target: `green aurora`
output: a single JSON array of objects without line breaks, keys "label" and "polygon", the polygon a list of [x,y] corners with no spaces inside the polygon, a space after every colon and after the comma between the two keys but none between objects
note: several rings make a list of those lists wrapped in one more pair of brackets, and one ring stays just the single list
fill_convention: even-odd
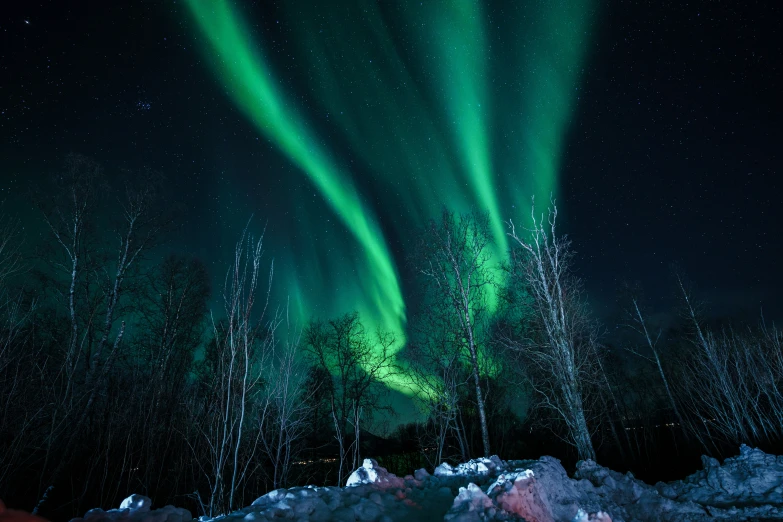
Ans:
[{"label": "green aurora", "polygon": [[[299,206],[298,226],[302,233],[278,240],[274,248],[278,292],[289,296],[302,320],[315,315],[326,319],[356,309],[370,329],[379,327],[395,332],[403,347],[407,308],[400,274],[411,233],[429,219],[438,218],[443,205],[461,213],[475,208],[489,213],[495,254],[498,263],[507,258],[506,219],[526,220],[531,196],[542,202],[558,192],[558,171],[578,89],[594,14],[591,0],[570,0],[524,3],[500,13],[491,10],[492,3],[463,0],[424,2],[373,2],[329,0],[315,3],[283,2],[280,20],[291,28],[285,46],[295,62],[286,83],[271,57],[272,39],[247,21],[259,14],[244,11],[248,7],[225,0],[187,0],[196,36],[222,87],[257,130],[309,181],[338,223],[325,225],[319,212]],[[407,391],[405,382],[388,383],[399,391]]]}]

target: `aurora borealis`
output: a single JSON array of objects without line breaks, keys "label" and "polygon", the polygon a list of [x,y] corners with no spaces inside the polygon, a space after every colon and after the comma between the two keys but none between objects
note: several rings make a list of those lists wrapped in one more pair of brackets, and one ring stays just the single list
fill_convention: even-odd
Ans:
[{"label": "aurora borealis", "polygon": [[[356,263],[361,266],[359,291],[366,296],[367,303],[357,303],[357,309],[363,311],[371,310],[375,318],[390,330],[401,332],[404,319],[404,313],[401,294],[396,271],[386,245],[375,219],[362,203],[350,178],[341,172],[301,120],[296,111],[274,85],[274,80],[260,54],[254,52],[242,25],[230,7],[224,1],[210,2],[193,1],[190,5],[217,55],[216,60],[222,65],[219,74],[228,81],[227,87],[233,98],[264,134],[278,146],[309,178],[359,244],[365,255],[364,263]],[[207,4],[214,8],[207,10]]]},{"label": "aurora borealis", "polygon": [[[781,356],[783,225],[783,53],[782,2],[577,0],[45,0],[6,3],[0,21],[0,400],[0,496],[9,509],[34,510],[53,522],[72,520],[92,507],[115,507],[133,491],[150,497],[154,506],[186,506],[192,515],[227,513],[275,488],[334,485],[369,457],[396,475],[493,454],[512,460],[552,455],[568,470],[583,457],[652,483],[691,475],[705,453],[728,458],[742,442],[783,453],[783,374]],[[550,196],[557,202],[558,253],[546,250],[546,264],[507,235],[509,221],[528,238],[532,203],[545,220]],[[348,494],[338,516],[368,518],[377,503]],[[722,415],[720,407],[731,402],[742,415]],[[451,498],[434,491],[446,511]]]},{"label": "aurora borealis", "polygon": [[[166,238],[160,252],[175,251],[204,261],[217,291],[236,241],[251,216],[254,234],[266,227],[266,261],[275,258],[275,303],[289,303],[299,320],[326,319],[357,309],[370,330],[377,325],[395,331],[402,348],[407,326],[421,306],[418,281],[406,262],[417,231],[445,206],[454,211],[485,210],[491,215],[496,262],[506,257],[503,221],[527,219],[531,195],[540,206],[554,194],[577,254],[578,269],[597,315],[612,314],[618,281],[642,279],[659,311],[672,309],[667,264],[676,262],[704,279],[709,301],[730,311],[740,297],[747,310],[758,310],[760,301],[781,285],[776,255],[768,253],[778,222],[780,117],[779,104],[780,67],[776,67],[780,39],[763,23],[774,18],[754,4],[723,5],[705,2],[664,6],[596,0],[414,2],[199,0],[125,4],[90,2],[18,3],[1,24],[3,90],[0,94],[0,149],[3,159],[0,194],[8,213],[27,223],[26,249],[35,250],[47,236],[28,194],[60,169],[68,152],[94,156],[112,182],[126,169],[152,168],[166,178],[162,198],[178,212],[177,231]],[[223,306],[215,297],[209,307],[218,314]]]},{"label": "aurora borealis", "polygon": [[[561,5],[520,9],[501,23],[487,17],[481,2],[403,3],[325,2],[308,11],[291,2],[283,10],[294,29],[292,61],[296,61],[306,89],[296,98],[283,90],[276,67],[270,61],[268,36],[250,29],[246,19],[256,15],[249,6],[224,0],[188,0],[196,37],[221,86],[265,139],[270,142],[311,182],[342,226],[330,229],[326,234],[351,235],[355,247],[347,258],[350,270],[336,264],[322,252],[342,240],[321,236],[318,244],[308,246],[320,262],[295,269],[285,263],[279,284],[284,289],[308,287],[297,295],[299,310],[306,316],[316,310],[327,316],[357,309],[372,328],[378,325],[404,339],[406,309],[400,275],[404,254],[392,255],[387,234],[402,236],[438,215],[444,204],[458,211],[477,209],[488,212],[497,264],[506,258],[505,221],[514,214],[514,204],[527,205],[533,195],[545,201],[556,192],[562,141],[568,129],[593,10],[585,0],[571,1]],[[341,162],[326,135],[336,135],[363,164],[360,168]],[[381,199],[385,208],[400,208],[403,214],[381,222],[372,202]],[[345,277],[345,272],[353,275],[342,283],[339,300],[333,300],[326,282]],[[363,21],[361,26],[340,23],[340,16]],[[282,245],[286,251],[301,250],[301,245]],[[312,120],[315,112],[329,115]],[[505,53],[493,50],[510,45]],[[492,130],[508,129],[503,135]]]}]

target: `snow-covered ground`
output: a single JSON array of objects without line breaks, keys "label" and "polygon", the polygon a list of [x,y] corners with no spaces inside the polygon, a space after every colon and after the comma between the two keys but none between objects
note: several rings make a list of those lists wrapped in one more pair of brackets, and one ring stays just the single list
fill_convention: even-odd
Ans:
[{"label": "snow-covered ground", "polygon": [[[569,477],[557,459],[545,457],[535,461],[503,461],[496,457],[475,460],[453,467],[445,463],[437,467],[432,474],[423,469],[403,478],[392,475],[370,458],[352,474],[345,488],[312,486],[275,490],[259,498],[246,508],[212,519],[201,517],[200,522],[245,522],[287,519],[301,521],[442,521],[453,522],[524,520],[531,522],[653,522],[690,522],[714,520],[783,520],[783,459],[743,445],[739,456],[727,459],[722,463],[703,456],[704,469],[680,481],[648,485],[627,474],[615,472],[589,461],[581,462],[573,477]],[[191,519],[189,511],[169,506],[155,510],[150,510],[149,499],[135,495],[125,500],[119,510],[93,510],[74,522],[187,522]]]}]

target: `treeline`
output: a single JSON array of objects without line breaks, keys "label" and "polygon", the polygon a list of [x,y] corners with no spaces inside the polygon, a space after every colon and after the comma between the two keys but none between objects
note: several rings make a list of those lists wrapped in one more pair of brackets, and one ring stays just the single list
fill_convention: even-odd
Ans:
[{"label": "treeline", "polygon": [[[664,331],[654,326],[638,289],[625,292],[621,325],[630,335],[614,348],[591,314],[568,239],[557,230],[557,207],[508,223],[509,253],[500,257],[486,215],[445,213],[418,232],[408,263],[420,292],[403,347],[393,332],[367,330],[356,313],[293,325],[284,303],[273,302],[274,267],[251,223],[238,239],[230,267],[214,289],[204,265],[194,257],[160,254],[174,218],[166,212],[154,173],[136,173],[118,188],[107,184],[99,166],[88,158],[72,155],[61,173],[35,199],[45,238],[33,255],[26,252],[22,224],[7,217],[0,222],[0,495],[10,506],[33,510],[55,519],[66,519],[94,506],[114,507],[130,492],[145,494],[157,505],[171,503],[211,516],[242,507],[270,489],[304,483],[341,484],[364,457],[375,456],[397,472],[496,453],[505,458],[534,458],[544,451],[567,461],[590,458],[625,469],[643,467],[674,451],[717,454],[740,443],[775,445],[783,434],[783,353],[780,332],[768,325],[710,324],[704,317],[683,276],[673,277],[682,304],[679,324]],[[397,425],[386,382],[407,386],[419,413],[419,421],[398,427],[386,440],[377,437],[384,422]]]}]

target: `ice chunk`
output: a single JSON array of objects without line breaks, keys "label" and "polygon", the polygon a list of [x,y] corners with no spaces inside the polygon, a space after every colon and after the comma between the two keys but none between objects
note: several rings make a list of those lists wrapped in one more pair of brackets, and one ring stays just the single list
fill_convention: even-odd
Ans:
[{"label": "ice chunk", "polygon": [[353,487],[365,484],[372,484],[382,487],[404,487],[404,480],[389,472],[378,464],[374,459],[364,459],[362,466],[353,472],[349,477],[346,483],[346,487]]},{"label": "ice chunk", "polygon": [[435,477],[447,477],[455,475],[454,468],[445,461],[435,468],[434,473]]},{"label": "ice chunk", "polygon": [[270,492],[256,499],[250,506],[265,506],[273,504],[285,498],[288,492],[286,489],[277,489]]},{"label": "ice chunk", "polygon": [[493,456],[489,458],[474,459],[465,463],[461,463],[455,468],[445,462],[441,464],[435,469],[434,474],[437,477],[464,476],[462,477],[481,476],[485,476],[499,471],[505,468],[503,461],[498,456]]},{"label": "ice chunk", "polygon": [[703,505],[758,504],[783,504],[783,458],[767,454],[760,450],[743,445],[740,448],[740,455],[726,459],[722,465],[716,459],[702,456],[703,470],[688,477],[683,481],[679,481],[669,484],[677,493],[676,500],[691,500]]},{"label": "ice chunk", "polygon": [[612,522],[612,521],[608,514],[600,511],[594,514],[588,515],[584,510],[580,509],[572,520],[572,522]]},{"label": "ice chunk", "polygon": [[[444,518],[445,521],[452,521],[481,520],[487,510],[493,510],[492,516],[495,513],[494,505],[492,501],[479,486],[471,482],[465,487],[461,487],[457,496],[453,502],[452,507]],[[469,517],[463,516],[469,514],[473,515]]]},{"label": "ice chunk", "polygon": [[347,487],[355,486],[360,484],[373,483],[377,482],[379,479],[377,468],[377,462],[371,459],[364,459],[363,465],[352,473],[349,477],[346,484]]},{"label": "ice chunk", "polygon": [[129,509],[133,511],[149,511],[151,507],[151,499],[145,496],[137,494],[133,494],[122,501],[119,509]]}]

